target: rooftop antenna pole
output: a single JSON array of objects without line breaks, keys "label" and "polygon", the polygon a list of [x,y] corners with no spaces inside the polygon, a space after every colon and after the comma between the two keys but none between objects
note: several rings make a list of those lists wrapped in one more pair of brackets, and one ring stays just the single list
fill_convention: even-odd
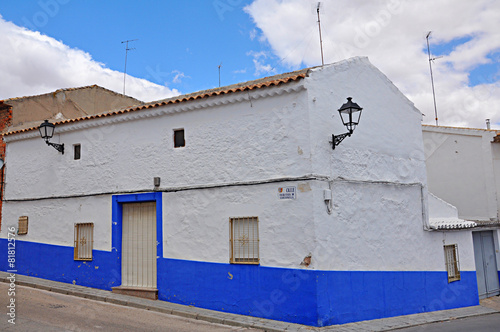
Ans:
[{"label": "rooftop antenna pole", "polygon": [[133,41],[137,41],[139,39],[134,39],[132,40],[128,40],[120,42],[123,43],[121,44],[126,43],[126,50],[125,61],[124,76],[123,91],[123,95],[125,95],[125,91],[126,77],[127,59],[127,57],[128,51],[133,50],[135,50],[135,48],[130,48],[128,47],[128,43]]},{"label": "rooftop antenna pole", "polygon": [[221,85],[221,79],[220,72],[222,63],[222,61],[218,67],[219,79],[219,88]]},{"label": "rooftop antenna pole", "polygon": [[320,18],[320,10],[321,2],[318,2],[317,7],[318,24],[319,30],[320,45],[321,53],[322,66],[324,66],[323,50],[322,45],[321,27]]},{"label": "rooftop antenna pole", "polygon": [[432,61],[436,59],[437,58],[431,58],[430,48],[429,43],[429,38],[431,34],[432,31],[429,31],[426,37],[427,42],[428,54],[429,60],[430,72],[432,88],[434,105],[435,112],[435,116],[436,126],[438,126],[438,119],[437,110],[435,93],[433,77],[432,66]]}]

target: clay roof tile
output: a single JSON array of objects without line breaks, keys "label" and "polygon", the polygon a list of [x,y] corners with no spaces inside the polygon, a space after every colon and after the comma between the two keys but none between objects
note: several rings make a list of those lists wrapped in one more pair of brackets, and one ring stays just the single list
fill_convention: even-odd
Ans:
[{"label": "clay roof tile", "polygon": [[[241,92],[268,87],[272,86],[276,86],[305,78],[309,72],[309,68],[290,73],[277,75],[256,80],[213,89],[206,90],[170,98],[140,105],[134,107],[111,112],[102,113],[69,120],[56,121],[54,124],[62,124],[86,120],[122,114],[128,112],[139,111],[145,109],[154,108],[165,105],[174,104],[200,99],[207,98],[214,96],[224,95],[237,92]],[[5,136],[39,129],[37,127],[31,127],[4,133]],[[83,87],[81,88],[73,88],[76,89],[89,88],[87,87]],[[71,90],[69,89],[59,89],[62,90]]]}]

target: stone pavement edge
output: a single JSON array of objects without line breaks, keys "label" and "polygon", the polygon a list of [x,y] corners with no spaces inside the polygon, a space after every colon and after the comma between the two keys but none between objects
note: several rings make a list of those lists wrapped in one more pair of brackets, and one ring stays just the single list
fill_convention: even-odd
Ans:
[{"label": "stone pavement edge", "polygon": [[[257,328],[268,332],[283,331],[316,331],[325,332],[330,331],[334,332],[355,331],[387,331],[455,319],[492,314],[500,312],[500,297],[496,296],[481,301],[481,305],[469,307],[408,315],[323,327],[319,328],[254,317],[221,312],[156,300],[151,300],[113,293],[108,291],[21,275],[15,274],[15,285],[31,287],[48,291],[126,306],[139,308],[189,318],[232,326]],[[10,273],[0,271],[0,282],[11,282],[7,279]]]}]

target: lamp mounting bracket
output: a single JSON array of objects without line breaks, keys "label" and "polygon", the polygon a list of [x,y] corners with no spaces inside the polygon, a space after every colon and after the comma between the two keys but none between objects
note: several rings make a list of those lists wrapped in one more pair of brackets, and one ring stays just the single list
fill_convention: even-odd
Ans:
[{"label": "lamp mounting bracket", "polygon": [[336,146],[340,144],[346,137],[350,137],[352,133],[350,132],[348,132],[343,134],[337,135],[332,135],[332,149],[334,150]]},{"label": "lamp mounting bracket", "polygon": [[60,144],[54,143],[47,141],[46,140],[47,145],[54,147],[55,149],[63,154],[64,154],[64,144]]}]

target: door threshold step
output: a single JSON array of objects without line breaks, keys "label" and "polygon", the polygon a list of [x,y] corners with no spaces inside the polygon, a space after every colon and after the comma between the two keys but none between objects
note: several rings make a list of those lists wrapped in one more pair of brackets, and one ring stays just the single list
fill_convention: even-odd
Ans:
[{"label": "door threshold step", "polygon": [[155,288],[136,287],[124,286],[119,286],[117,287],[112,287],[112,291],[113,293],[126,295],[144,298],[148,299],[157,300],[158,298],[158,290]]}]

